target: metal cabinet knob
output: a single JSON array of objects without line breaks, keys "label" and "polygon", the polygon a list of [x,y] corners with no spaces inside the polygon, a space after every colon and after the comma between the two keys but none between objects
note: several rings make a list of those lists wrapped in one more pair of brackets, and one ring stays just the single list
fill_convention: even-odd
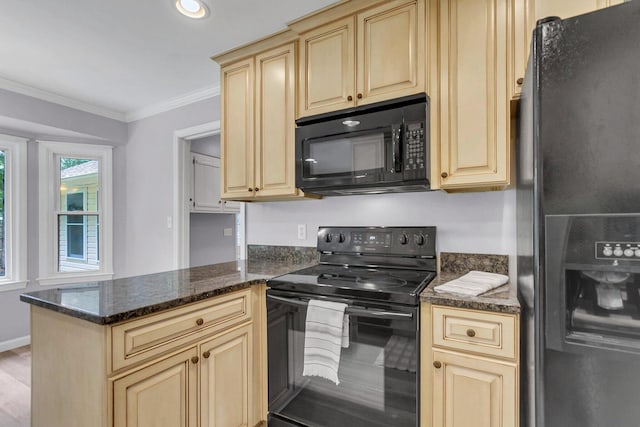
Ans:
[{"label": "metal cabinet knob", "polygon": [[434,360],[433,365],[436,369],[440,369],[442,366],[441,362],[437,361],[435,361]]},{"label": "metal cabinet knob", "polygon": [[349,95],[347,98],[348,101],[352,101],[353,100],[353,96]]},{"label": "metal cabinet knob", "polygon": [[446,178],[448,177],[448,173],[446,172],[442,172],[441,175],[442,178]]},{"label": "metal cabinet knob", "polygon": [[248,188],[249,193],[250,192],[253,192],[253,188]]},{"label": "metal cabinet knob", "polygon": [[194,356],[191,358],[191,362],[194,364],[197,364],[199,362],[199,358],[198,356]]},{"label": "metal cabinet knob", "polygon": [[260,189],[257,187],[255,187],[254,190],[256,192],[258,192]]},{"label": "metal cabinet knob", "polygon": [[196,324],[199,326],[203,325],[204,321],[202,318],[200,318],[196,320]]},{"label": "metal cabinet knob", "polygon": [[363,97],[364,96],[360,93],[358,93],[357,96],[358,99],[362,99]]},{"label": "metal cabinet knob", "polygon": [[205,351],[202,356],[204,357],[202,358],[208,359],[210,356],[210,351]]},{"label": "metal cabinet knob", "polygon": [[468,329],[466,332],[467,336],[472,337],[474,337],[476,334],[475,330],[471,329]]},{"label": "metal cabinet knob", "polygon": [[524,80],[522,77],[517,79],[517,83],[518,85],[522,85],[524,81]]}]

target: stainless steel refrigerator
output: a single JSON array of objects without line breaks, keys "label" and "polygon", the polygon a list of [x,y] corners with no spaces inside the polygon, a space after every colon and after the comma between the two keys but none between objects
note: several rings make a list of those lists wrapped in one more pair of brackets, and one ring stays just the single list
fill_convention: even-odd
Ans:
[{"label": "stainless steel refrigerator", "polygon": [[596,12],[563,20],[550,18],[539,22],[533,34],[530,58],[519,108],[519,135],[517,151],[518,285],[523,307],[522,390],[522,426],[555,427],[640,427],[640,0],[636,0]]}]

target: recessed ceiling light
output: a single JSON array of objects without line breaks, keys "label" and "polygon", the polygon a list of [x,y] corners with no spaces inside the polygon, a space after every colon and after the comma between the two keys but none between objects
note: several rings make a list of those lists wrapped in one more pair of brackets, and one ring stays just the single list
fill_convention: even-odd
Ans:
[{"label": "recessed ceiling light", "polygon": [[179,12],[186,16],[190,18],[198,19],[206,17],[208,14],[208,10],[206,6],[202,1],[198,0],[175,0],[175,6]]}]

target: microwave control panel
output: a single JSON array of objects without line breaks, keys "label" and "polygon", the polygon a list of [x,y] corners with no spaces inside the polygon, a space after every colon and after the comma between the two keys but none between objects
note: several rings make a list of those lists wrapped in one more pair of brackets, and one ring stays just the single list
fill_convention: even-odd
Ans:
[{"label": "microwave control panel", "polygon": [[404,131],[405,138],[405,171],[421,170],[425,170],[426,154],[425,133],[424,122],[415,122],[411,123],[406,123]]},{"label": "microwave control panel", "polygon": [[640,261],[640,242],[595,242],[595,255],[596,259],[630,260]]}]

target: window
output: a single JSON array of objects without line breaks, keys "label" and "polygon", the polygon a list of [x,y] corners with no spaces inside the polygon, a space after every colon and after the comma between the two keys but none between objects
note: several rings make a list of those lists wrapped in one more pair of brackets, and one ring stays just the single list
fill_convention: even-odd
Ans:
[{"label": "window", "polygon": [[0,290],[6,290],[22,288],[26,286],[27,265],[26,238],[26,150],[27,142],[23,139],[8,136],[0,135]]},{"label": "window", "polygon": [[40,204],[48,208],[40,210],[40,224],[47,232],[40,234],[40,283],[46,285],[112,278],[112,242],[111,147],[91,145],[50,142],[40,142]]}]

